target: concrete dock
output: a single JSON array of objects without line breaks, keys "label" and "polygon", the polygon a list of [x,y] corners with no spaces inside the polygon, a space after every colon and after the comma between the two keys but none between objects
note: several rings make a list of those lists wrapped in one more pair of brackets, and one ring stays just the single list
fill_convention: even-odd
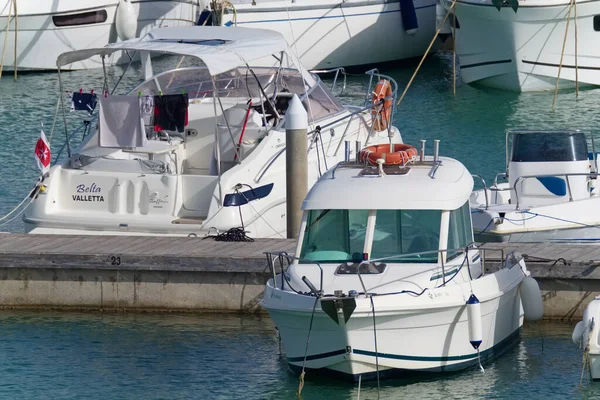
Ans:
[{"label": "concrete dock", "polygon": [[[31,235],[0,233],[0,308],[18,308],[135,311],[258,312],[264,285],[270,276],[263,251],[295,251],[295,240],[279,239],[258,239],[253,242],[217,242],[211,239],[179,237],[77,236],[49,235]],[[580,318],[587,303],[600,292],[600,245],[541,243],[522,244],[510,243],[490,243],[483,246],[518,252],[525,255],[528,268],[539,282],[543,293],[546,319],[572,320]],[[486,259],[499,262],[499,252],[489,252]]]}]

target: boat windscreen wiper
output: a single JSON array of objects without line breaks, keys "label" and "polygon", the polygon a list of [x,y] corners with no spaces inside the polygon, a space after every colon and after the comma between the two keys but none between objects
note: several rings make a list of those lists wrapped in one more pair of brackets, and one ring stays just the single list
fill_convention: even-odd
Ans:
[{"label": "boat windscreen wiper", "polygon": [[328,209],[327,210],[320,211],[322,212],[318,215],[318,217],[306,228],[309,229],[316,223],[321,219],[330,211],[332,210]]}]

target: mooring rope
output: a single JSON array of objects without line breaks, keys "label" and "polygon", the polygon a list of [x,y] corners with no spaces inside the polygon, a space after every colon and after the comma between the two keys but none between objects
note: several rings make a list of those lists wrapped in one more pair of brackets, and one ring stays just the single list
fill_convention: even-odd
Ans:
[{"label": "mooring rope", "polygon": [[[26,210],[36,197],[40,190],[40,185],[36,184],[35,188],[31,190],[25,198],[15,207],[7,214],[0,218],[0,222],[5,221],[0,224],[1,227],[11,222],[17,218]],[[6,219],[16,212],[29,198],[29,203],[24,207],[13,217],[7,220]],[[38,182],[39,183],[41,181],[41,177]]]},{"label": "mooring rope", "polygon": [[452,4],[449,8],[444,18],[436,32],[426,51],[418,65],[409,82],[403,92],[400,98],[397,102],[397,106],[400,105],[405,95],[412,83],[433,45],[445,23],[450,13],[454,9],[457,0],[453,0]]},{"label": "mooring rope", "polygon": [[254,242],[254,239],[246,235],[246,231],[241,227],[233,227],[226,231],[215,235],[208,235],[202,238],[202,240],[210,238],[214,239],[215,241],[234,242]]},{"label": "mooring rope", "polygon": [[571,17],[571,12],[574,4],[574,0],[570,0],[566,26],[562,47],[560,60],[555,89],[552,106],[552,110],[554,110],[556,102],[559,85],[561,70],[562,70],[564,54],[568,33],[569,25]]},{"label": "mooring rope", "polygon": [[302,397],[301,396],[301,392],[303,388],[304,384],[305,372],[305,367],[307,356],[310,339],[316,307],[317,304],[320,299],[320,295],[317,295],[314,302],[312,311],[311,316],[309,327],[305,349],[302,368],[301,373],[299,379],[299,384],[297,394],[298,398]]}]

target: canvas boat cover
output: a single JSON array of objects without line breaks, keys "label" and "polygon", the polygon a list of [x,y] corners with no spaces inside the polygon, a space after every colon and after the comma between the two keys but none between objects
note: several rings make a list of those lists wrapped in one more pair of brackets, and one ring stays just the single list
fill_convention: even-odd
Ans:
[{"label": "canvas boat cover", "polygon": [[160,28],[147,34],[142,38],[112,43],[100,48],[91,48],[67,52],[60,55],[57,60],[57,68],[98,55],[105,56],[118,51],[142,52],[159,53],[195,57],[201,60],[206,66],[212,76],[226,72],[245,64],[250,64],[254,61],[269,58],[274,65],[275,60],[271,55],[287,54],[287,59],[284,63],[284,67],[296,67],[308,82],[314,81],[297,61],[284,38],[280,33],[268,30],[248,28],[209,26],[190,26],[186,27]]}]

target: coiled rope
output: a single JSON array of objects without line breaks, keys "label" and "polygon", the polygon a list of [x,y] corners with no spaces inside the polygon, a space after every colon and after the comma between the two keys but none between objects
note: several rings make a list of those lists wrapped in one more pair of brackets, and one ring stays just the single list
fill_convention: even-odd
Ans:
[{"label": "coiled rope", "polygon": [[246,231],[241,227],[233,227],[226,231],[215,235],[208,235],[202,238],[202,240],[210,238],[214,239],[215,241],[234,242],[254,242],[254,239],[248,236]]}]

